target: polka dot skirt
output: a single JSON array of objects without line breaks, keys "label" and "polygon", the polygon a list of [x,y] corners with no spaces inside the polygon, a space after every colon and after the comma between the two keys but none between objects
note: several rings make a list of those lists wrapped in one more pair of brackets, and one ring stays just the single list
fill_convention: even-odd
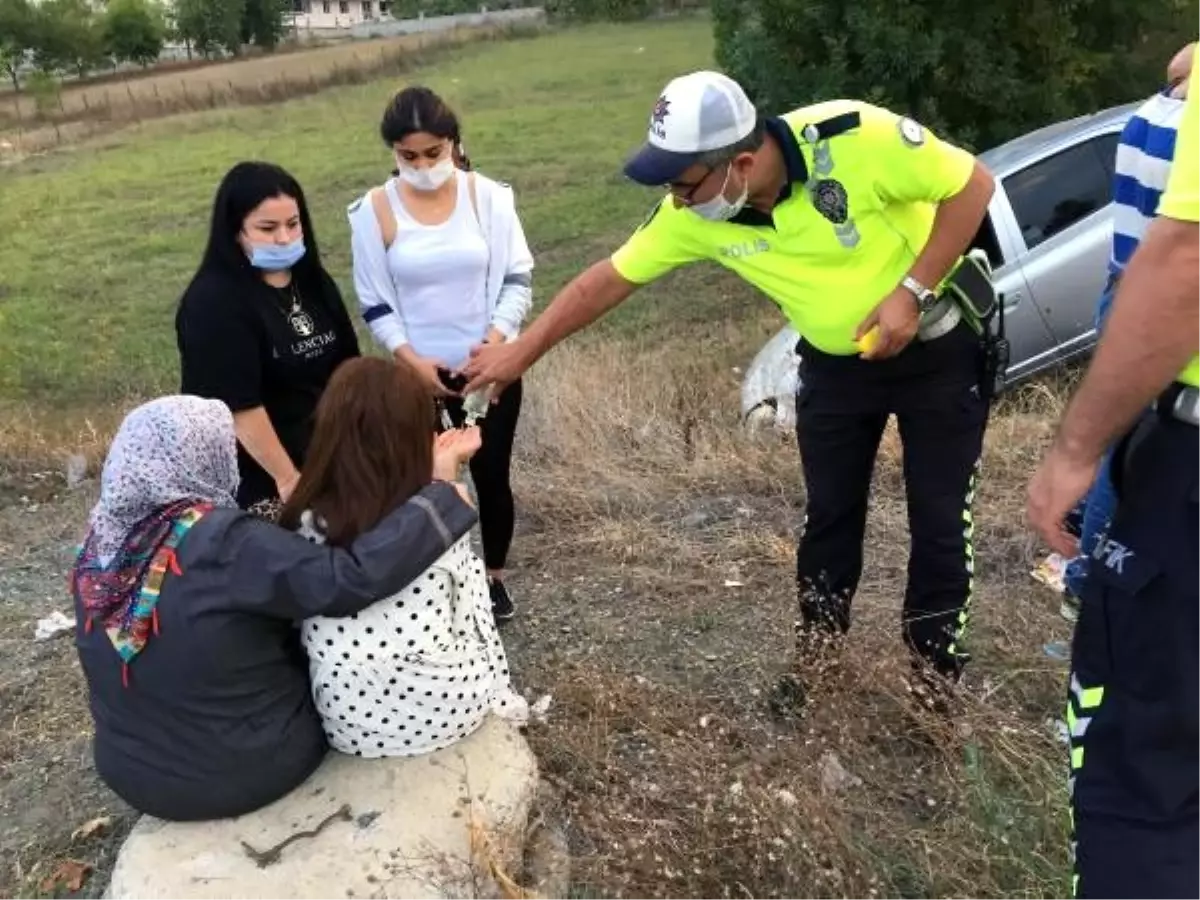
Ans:
[{"label": "polka dot skirt", "polygon": [[[350,617],[313,617],[302,623],[302,639],[309,658],[315,703],[331,746],[340,752],[366,757],[416,755],[447,747],[476,730],[489,711],[522,721],[529,715],[525,700],[512,690],[506,657],[493,617],[484,568],[465,536],[404,590]],[[299,533],[319,543],[320,533],[306,512]]]}]

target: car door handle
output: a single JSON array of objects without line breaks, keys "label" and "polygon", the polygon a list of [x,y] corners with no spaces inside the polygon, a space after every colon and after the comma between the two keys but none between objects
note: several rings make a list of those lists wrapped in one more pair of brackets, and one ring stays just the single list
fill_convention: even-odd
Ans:
[{"label": "car door handle", "polygon": [[1020,291],[1014,291],[1005,295],[1004,304],[1006,313],[1013,311],[1023,301],[1023,293]]}]

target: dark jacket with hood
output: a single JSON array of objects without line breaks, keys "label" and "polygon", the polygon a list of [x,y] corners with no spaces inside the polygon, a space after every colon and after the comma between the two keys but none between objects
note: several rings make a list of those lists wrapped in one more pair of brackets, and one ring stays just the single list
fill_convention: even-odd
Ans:
[{"label": "dark jacket with hood", "polygon": [[477,514],[447,483],[436,483],[425,488],[345,549],[320,546],[237,509],[214,509],[187,532],[176,553],[182,575],[167,575],[157,602],[158,631],[128,668],[128,686],[123,684],[121,660],[102,627],[84,629],[86,617],[76,597],[76,644],[88,684],[95,729],[95,763],[102,780],[139,812],[178,821],[232,817],[256,810],[295,789],[318,767],[327,750],[322,724],[312,702],[307,659],[299,642],[298,622],[313,615],[350,616],[412,582],[475,524]]}]

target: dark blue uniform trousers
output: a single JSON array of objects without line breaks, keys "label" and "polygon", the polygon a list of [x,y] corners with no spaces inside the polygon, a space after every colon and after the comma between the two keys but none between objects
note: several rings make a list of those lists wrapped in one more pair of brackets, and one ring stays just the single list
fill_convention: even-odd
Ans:
[{"label": "dark blue uniform trousers", "polygon": [[964,322],[949,334],[928,342],[915,341],[892,359],[875,361],[825,354],[802,340],[797,349],[801,359],[797,400],[797,434],[806,490],[805,522],[796,557],[800,614],[798,642],[802,654],[807,631],[848,631],[851,602],[862,572],[864,534],[872,475],[878,449],[889,416],[896,415],[901,442],[911,547],[902,617],[903,635],[917,662],[928,662],[948,677],[957,677],[968,659],[962,643],[974,587],[973,498],[989,403],[980,390],[982,352],[979,337]]},{"label": "dark blue uniform trousers", "polygon": [[1198,719],[1200,567],[1198,524],[1198,428],[1150,411],[1115,451],[1112,472],[1119,502],[1109,531],[1093,552],[1074,639],[1067,718],[1071,736],[1071,799],[1075,861],[1074,889],[1079,897],[1168,898],[1200,896],[1200,834],[1198,827]]}]

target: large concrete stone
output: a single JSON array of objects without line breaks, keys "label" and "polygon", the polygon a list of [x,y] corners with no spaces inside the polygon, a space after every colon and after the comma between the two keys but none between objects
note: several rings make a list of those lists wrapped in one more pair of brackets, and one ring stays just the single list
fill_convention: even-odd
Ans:
[{"label": "large concrete stone", "polygon": [[511,723],[491,715],[481,728],[457,745],[430,755],[406,759],[363,760],[331,752],[317,772],[290,795],[254,813],[234,819],[200,823],[173,823],[142,816],[120,851],[106,896],[114,898],[375,898],[512,896],[514,887],[504,875],[519,872],[529,814],[538,786],[536,761],[523,737]]}]

